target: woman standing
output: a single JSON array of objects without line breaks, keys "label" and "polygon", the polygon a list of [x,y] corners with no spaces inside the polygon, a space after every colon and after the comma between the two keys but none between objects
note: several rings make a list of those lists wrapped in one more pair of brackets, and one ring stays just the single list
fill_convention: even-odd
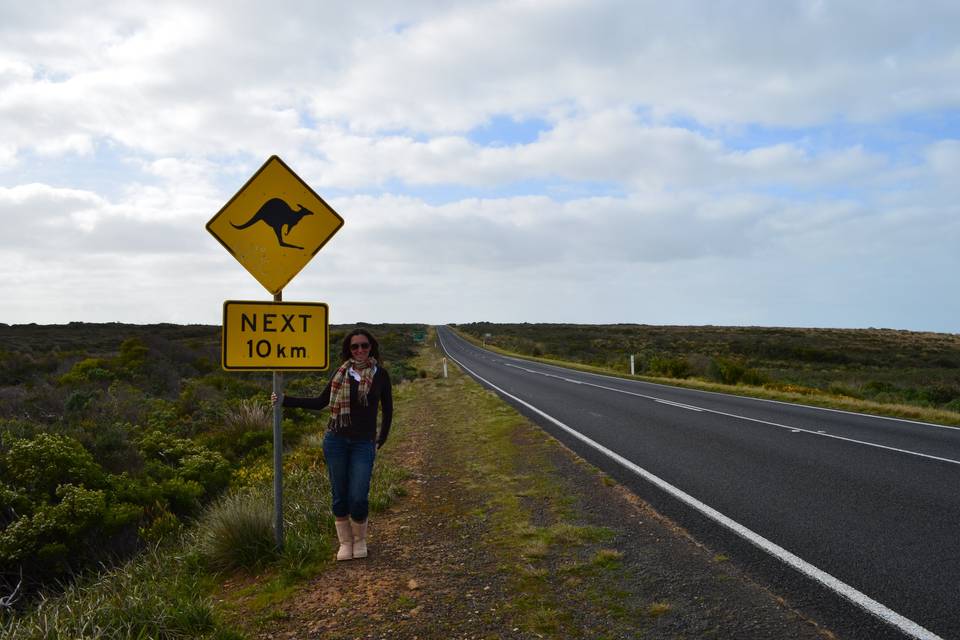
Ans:
[{"label": "woman standing", "polygon": [[[367,557],[366,533],[367,529],[369,486],[376,452],[386,441],[391,424],[393,409],[390,377],[380,363],[379,345],[371,333],[360,327],[347,334],[342,343],[342,363],[318,398],[283,397],[282,406],[320,410],[330,405],[330,420],[322,444],[330,480],[337,536],[340,544],[337,561]],[[377,412],[381,405],[383,414],[378,436],[377,429]],[[273,394],[270,401],[275,404],[277,397]]]}]

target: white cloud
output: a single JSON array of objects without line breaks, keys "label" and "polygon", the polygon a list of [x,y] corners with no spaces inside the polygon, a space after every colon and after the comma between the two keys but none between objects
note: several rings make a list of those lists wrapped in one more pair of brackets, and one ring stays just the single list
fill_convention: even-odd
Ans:
[{"label": "white cloud", "polygon": [[22,148],[88,152],[91,139],[106,138],[155,154],[252,152],[261,156],[276,149],[293,150],[317,142],[301,114],[345,132],[364,133],[399,130],[432,134],[465,132],[495,115],[540,116],[556,122],[570,116],[641,106],[659,115],[686,114],[702,122],[726,126],[738,123],[789,125],[821,123],[839,117],[870,120],[925,109],[957,108],[960,90],[952,80],[960,70],[960,49],[950,36],[960,19],[953,3],[927,3],[922,12],[895,5],[825,5],[816,11],[805,3],[684,3],[566,2],[451,5],[442,3],[353,5],[283,3],[276,7],[183,3],[98,5],[95,20],[83,6],[64,2],[54,11],[11,11],[0,56],[0,138]]},{"label": "white cloud", "polygon": [[[472,319],[704,322],[816,322],[818,308],[826,324],[861,322],[871,313],[895,319],[882,301],[899,272],[925,283],[890,295],[914,311],[912,326],[954,327],[957,310],[930,302],[956,264],[959,149],[955,129],[898,132],[902,120],[935,114],[952,123],[960,107],[959,7],[951,1],[909,5],[806,2],[686,2],[553,0],[548,2],[194,3],[7,3],[0,21],[0,220],[9,231],[0,236],[5,314],[17,318],[186,320],[213,298],[264,293],[201,227],[266,158],[276,152],[335,205],[348,224],[290,287],[333,300],[343,321],[381,313],[395,320]],[[536,139],[485,146],[471,131],[503,118],[544,123]]]}]

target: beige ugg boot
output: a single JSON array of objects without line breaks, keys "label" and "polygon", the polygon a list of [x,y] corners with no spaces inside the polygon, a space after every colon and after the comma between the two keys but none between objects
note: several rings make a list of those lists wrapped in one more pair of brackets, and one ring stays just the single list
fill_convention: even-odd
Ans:
[{"label": "beige ugg boot", "polygon": [[336,558],[339,561],[352,559],[354,555],[353,535],[351,529],[351,523],[347,520],[335,520],[337,536],[340,546]]},{"label": "beige ugg boot", "polygon": [[365,558],[368,554],[366,541],[367,527],[367,521],[360,523],[354,522],[351,518],[350,523],[353,536],[353,558]]}]

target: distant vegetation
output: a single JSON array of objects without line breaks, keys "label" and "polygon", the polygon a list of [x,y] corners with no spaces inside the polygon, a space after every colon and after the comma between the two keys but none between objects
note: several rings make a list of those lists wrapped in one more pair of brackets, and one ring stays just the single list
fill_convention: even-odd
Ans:
[{"label": "distant vegetation", "polygon": [[898,404],[960,412],[960,335],[915,332],[873,328],[860,330],[744,327],[619,325],[518,324],[473,323],[458,325],[457,329],[482,341],[488,333],[487,344],[524,355],[569,361],[629,373],[629,356],[634,353],[636,374],[677,379],[697,379],[730,385],[742,385],[798,394],[825,394],[886,404]]},{"label": "distant vegetation", "polygon": [[[220,369],[220,328],[207,326],[92,324],[73,323],[59,326],[0,325],[0,624],[15,605],[30,602],[32,595],[69,583],[73,577],[127,559],[146,547],[174,537],[202,515],[204,508],[231,487],[269,484],[272,474],[266,461],[272,453],[272,414],[268,409],[270,373],[227,373]],[[413,332],[425,326],[375,325],[370,328],[377,335],[395,383],[418,375],[408,362],[414,352]],[[307,411],[286,410],[284,425],[285,445],[292,446],[319,427]],[[286,374],[288,392],[304,395],[319,393],[326,380],[322,374]],[[345,327],[331,327],[331,363],[338,364],[339,346]]]}]

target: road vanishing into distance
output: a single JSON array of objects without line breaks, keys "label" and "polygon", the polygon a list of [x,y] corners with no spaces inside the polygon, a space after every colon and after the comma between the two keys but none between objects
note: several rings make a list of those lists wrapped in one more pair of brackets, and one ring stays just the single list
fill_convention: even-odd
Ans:
[{"label": "road vanishing into distance", "polygon": [[502,356],[473,345],[442,325],[437,331],[441,348],[463,369],[588,460],[610,474],[717,553],[724,553],[802,612],[846,638],[960,638],[960,429],[673,387],[594,374]]}]

